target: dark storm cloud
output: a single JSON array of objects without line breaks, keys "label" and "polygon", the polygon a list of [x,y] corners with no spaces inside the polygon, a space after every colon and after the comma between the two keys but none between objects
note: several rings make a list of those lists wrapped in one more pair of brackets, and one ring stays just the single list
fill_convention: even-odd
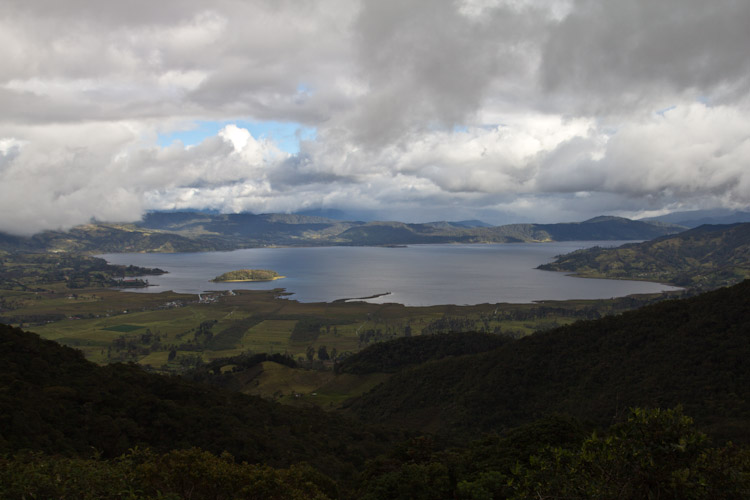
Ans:
[{"label": "dark storm cloud", "polygon": [[360,143],[380,145],[394,141],[410,132],[464,124],[467,118],[479,108],[493,82],[506,76],[513,79],[528,72],[530,53],[540,37],[545,20],[544,12],[528,9],[519,10],[501,5],[486,10],[481,17],[468,17],[457,8],[457,2],[444,1],[428,2],[414,0],[365,2],[356,24],[357,60],[358,73],[367,86],[368,92],[346,124],[354,131],[354,139]]},{"label": "dark storm cloud", "polygon": [[550,31],[550,36],[544,45],[541,76],[545,91],[572,101],[572,106],[564,111],[575,113],[614,110],[620,112],[628,107],[643,103],[651,105],[660,100],[668,102],[686,92],[695,97],[712,98],[722,102],[745,98],[750,87],[750,29],[750,3],[742,0],[723,0],[704,2],[699,0],[669,1],[636,0],[624,2],[583,0],[576,2],[569,16]]}]

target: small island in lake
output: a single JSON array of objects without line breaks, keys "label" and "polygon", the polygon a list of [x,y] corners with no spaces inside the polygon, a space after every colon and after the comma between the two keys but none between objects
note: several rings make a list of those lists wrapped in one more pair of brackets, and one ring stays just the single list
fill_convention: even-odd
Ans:
[{"label": "small island in lake", "polygon": [[231,271],[218,276],[211,281],[216,282],[239,282],[262,281],[270,281],[284,278],[284,276],[280,276],[276,271],[269,270],[249,269],[243,269],[241,270]]}]

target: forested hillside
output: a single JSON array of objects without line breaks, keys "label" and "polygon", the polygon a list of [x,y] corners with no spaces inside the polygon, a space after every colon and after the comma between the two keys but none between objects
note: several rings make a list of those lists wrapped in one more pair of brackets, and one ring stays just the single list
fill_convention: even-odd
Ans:
[{"label": "forested hillside", "polygon": [[188,382],[180,378],[150,374],[133,364],[115,364],[101,367],[85,360],[80,352],[15,328],[0,324],[0,454],[26,449],[70,455],[89,454],[93,448],[107,457],[116,457],[136,446],[146,446],[161,452],[195,446],[219,454],[227,450],[238,459],[281,467],[307,460],[328,474],[341,478],[351,477],[365,459],[385,450],[396,435],[355,424],[344,418],[315,409],[296,409],[257,398]]},{"label": "forested hillside", "polygon": [[624,245],[618,248],[593,248],[581,250],[562,256],[552,263],[539,266],[540,269],[573,272],[580,276],[637,279],[647,280],[705,289],[709,289],[736,283],[750,277],[750,222],[730,225],[706,225],[674,235],[665,236],[641,243]]},{"label": "forested hillside", "polygon": [[429,361],[455,356],[485,352],[495,349],[509,342],[510,338],[486,333],[467,332],[465,333],[451,333],[399,338],[388,342],[377,343],[343,360],[336,368],[339,373],[363,374],[379,372],[384,373],[390,373],[406,367],[425,363]]},{"label": "forested hillside", "polygon": [[464,437],[480,432],[500,431],[554,412],[566,413],[602,426],[617,419],[629,406],[671,407],[679,404],[715,437],[750,443],[750,339],[750,284],[749,280],[730,288],[722,289],[689,299],[667,301],[617,316],[577,323],[510,342],[486,353],[442,359],[404,370],[350,404],[349,411],[367,421],[388,423]]}]

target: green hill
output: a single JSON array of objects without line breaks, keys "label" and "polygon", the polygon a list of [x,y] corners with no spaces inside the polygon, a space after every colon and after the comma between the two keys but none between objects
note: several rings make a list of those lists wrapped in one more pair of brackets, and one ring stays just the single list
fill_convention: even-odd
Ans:
[{"label": "green hill", "polygon": [[486,333],[466,332],[468,333],[451,333],[399,338],[388,342],[381,342],[370,346],[355,354],[344,359],[337,368],[338,373],[362,374],[375,373],[392,373],[406,367],[448,357],[485,352],[501,346],[510,341],[508,338]]},{"label": "green hill", "polygon": [[38,450],[53,454],[88,456],[94,450],[98,450],[106,457],[116,457],[136,446],[149,447],[159,452],[196,446],[217,454],[227,451],[240,460],[285,467],[305,460],[334,477],[351,477],[367,458],[387,449],[395,434],[367,428],[341,417],[315,409],[298,409],[172,377],[150,374],[135,365],[118,364],[99,366],[85,360],[79,351],[40,339],[37,335],[0,324],[0,455],[25,449]]},{"label": "green hill", "polygon": [[671,407],[679,404],[714,436],[750,443],[750,298],[750,280],[730,288],[722,289],[689,299],[667,301],[614,317],[577,323],[509,342],[490,352],[432,361],[397,373],[386,382],[351,403],[348,410],[366,421],[384,422],[461,437],[513,427],[554,412],[565,413],[604,426],[616,419],[629,407]]},{"label": "green hill", "polygon": [[593,248],[581,250],[560,257],[553,263],[542,265],[539,269],[573,272],[580,276],[650,280],[684,286],[708,289],[735,283],[750,277],[750,222],[730,225],[706,225],[674,235],[665,236],[639,244],[627,244],[614,249]]}]

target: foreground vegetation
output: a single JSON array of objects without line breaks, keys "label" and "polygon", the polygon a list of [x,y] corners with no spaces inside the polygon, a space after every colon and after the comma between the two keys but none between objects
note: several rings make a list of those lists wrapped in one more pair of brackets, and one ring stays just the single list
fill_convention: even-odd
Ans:
[{"label": "foreground vegetation", "polygon": [[28,452],[0,460],[0,498],[74,498],[83,500],[134,499],[260,499],[321,500],[337,498],[428,500],[439,498],[478,499],[576,498],[581,499],[619,498],[624,499],[745,499],[750,493],[750,449],[728,445],[715,448],[680,410],[633,410],[626,421],[616,424],[601,434],[587,434],[579,423],[561,418],[549,418],[515,430],[502,437],[494,436],[470,443],[467,447],[438,450],[428,436],[415,439],[367,463],[352,487],[342,486],[308,464],[298,464],[282,469],[236,461],[230,454],[217,455],[195,448],[158,453],[138,447],[115,459],[64,457]]},{"label": "foreground vegetation", "polygon": [[0,458],[0,499],[45,498],[67,498],[79,500],[143,500],[148,499],[171,500],[189,499],[286,500],[325,500],[338,497],[338,487],[335,482],[309,465],[301,464],[282,469],[236,461],[227,453],[217,455],[195,448],[159,453],[146,449],[134,449],[113,460],[89,458],[50,456],[40,453],[23,453],[11,458]]}]

